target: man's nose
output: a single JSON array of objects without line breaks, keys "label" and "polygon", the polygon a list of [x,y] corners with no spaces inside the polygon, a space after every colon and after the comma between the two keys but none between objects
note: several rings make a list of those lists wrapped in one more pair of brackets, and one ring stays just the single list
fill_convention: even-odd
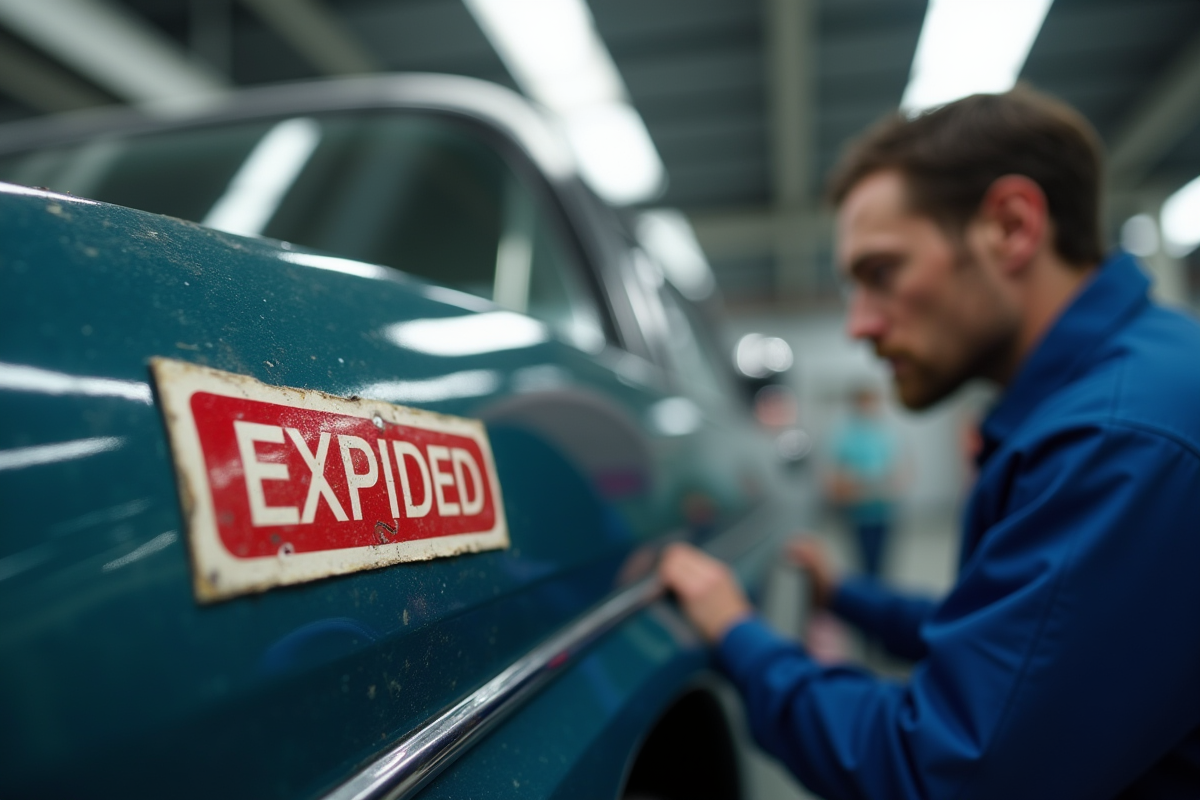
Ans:
[{"label": "man's nose", "polygon": [[881,338],[886,329],[886,320],[877,305],[860,289],[855,288],[850,292],[846,323],[846,332],[851,338],[858,339],[875,340]]}]

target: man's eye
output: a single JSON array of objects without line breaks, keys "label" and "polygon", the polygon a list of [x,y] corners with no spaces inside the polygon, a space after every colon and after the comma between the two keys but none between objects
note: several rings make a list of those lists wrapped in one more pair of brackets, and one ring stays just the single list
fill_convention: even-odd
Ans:
[{"label": "man's eye", "polygon": [[898,265],[894,262],[881,263],[869,265],[860,271],[860,279],[864,286],[873,290],[883,290],[889,288],[894,278]]}]

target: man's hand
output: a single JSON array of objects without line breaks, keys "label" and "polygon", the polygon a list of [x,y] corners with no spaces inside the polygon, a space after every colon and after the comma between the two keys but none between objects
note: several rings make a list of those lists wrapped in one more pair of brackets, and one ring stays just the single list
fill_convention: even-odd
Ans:
[{"label": "man's hand", "polygon": [[800,537],[790,542],[786,548],[786,554],[790,562],[805,572],[809,580],[812,604],[819,609],[824,609],[829,606],[837,589],[840,579],[822,543],[812,537]]},{"label": "man's hand", "polygon": [[676,543],[668,546],[664,551],[658,574],[666,586],[676,594],[686,615],[708,641],[717,643],[733,625],[753,613],[753,608],[729,568],[722,562],[689,545]]}]

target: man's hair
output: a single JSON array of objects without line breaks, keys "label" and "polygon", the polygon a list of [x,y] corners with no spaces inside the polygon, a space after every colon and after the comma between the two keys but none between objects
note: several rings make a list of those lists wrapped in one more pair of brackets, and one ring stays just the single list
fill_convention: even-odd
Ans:
[{"label": "man's hair", "polygon": [[880,121],[849,147],[830,176],[827,193],[834,205],[840,205],[855,186],[874,173],[892,169],[904,176],[910,208],[931,218],[950,234],[959,235],[979,209],[988,188],[1005,175],[1023,175],[1038,184],[1047,198],[1049,216],[1055,224],[1055,248],[1064,261],[1080,267],[1098,263],[1103,256],[1099,207],[1102,176],[1102,148],[1094,129],[1078,112],[1063,103],[1022,85],[1004,94],[976,94],[911,118],[896,113]]}]

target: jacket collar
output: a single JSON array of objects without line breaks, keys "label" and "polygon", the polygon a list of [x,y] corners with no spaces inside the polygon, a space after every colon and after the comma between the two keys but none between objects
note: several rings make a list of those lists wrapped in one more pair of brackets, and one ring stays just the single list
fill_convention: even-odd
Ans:
[{"label": "jacket collar", "polygon": [[982,445],[978,460],[981,465],[1000,444],[1024,422],[1044,399],[1075,378],[1080,370],[1089,364],[1097,347],[1107,339],[1147,302],[1148,280],[1131,255],[1119,251],[1098,267],[1094,275],[1065,309],[1020,368],[1016,376],[981,426]]}]

